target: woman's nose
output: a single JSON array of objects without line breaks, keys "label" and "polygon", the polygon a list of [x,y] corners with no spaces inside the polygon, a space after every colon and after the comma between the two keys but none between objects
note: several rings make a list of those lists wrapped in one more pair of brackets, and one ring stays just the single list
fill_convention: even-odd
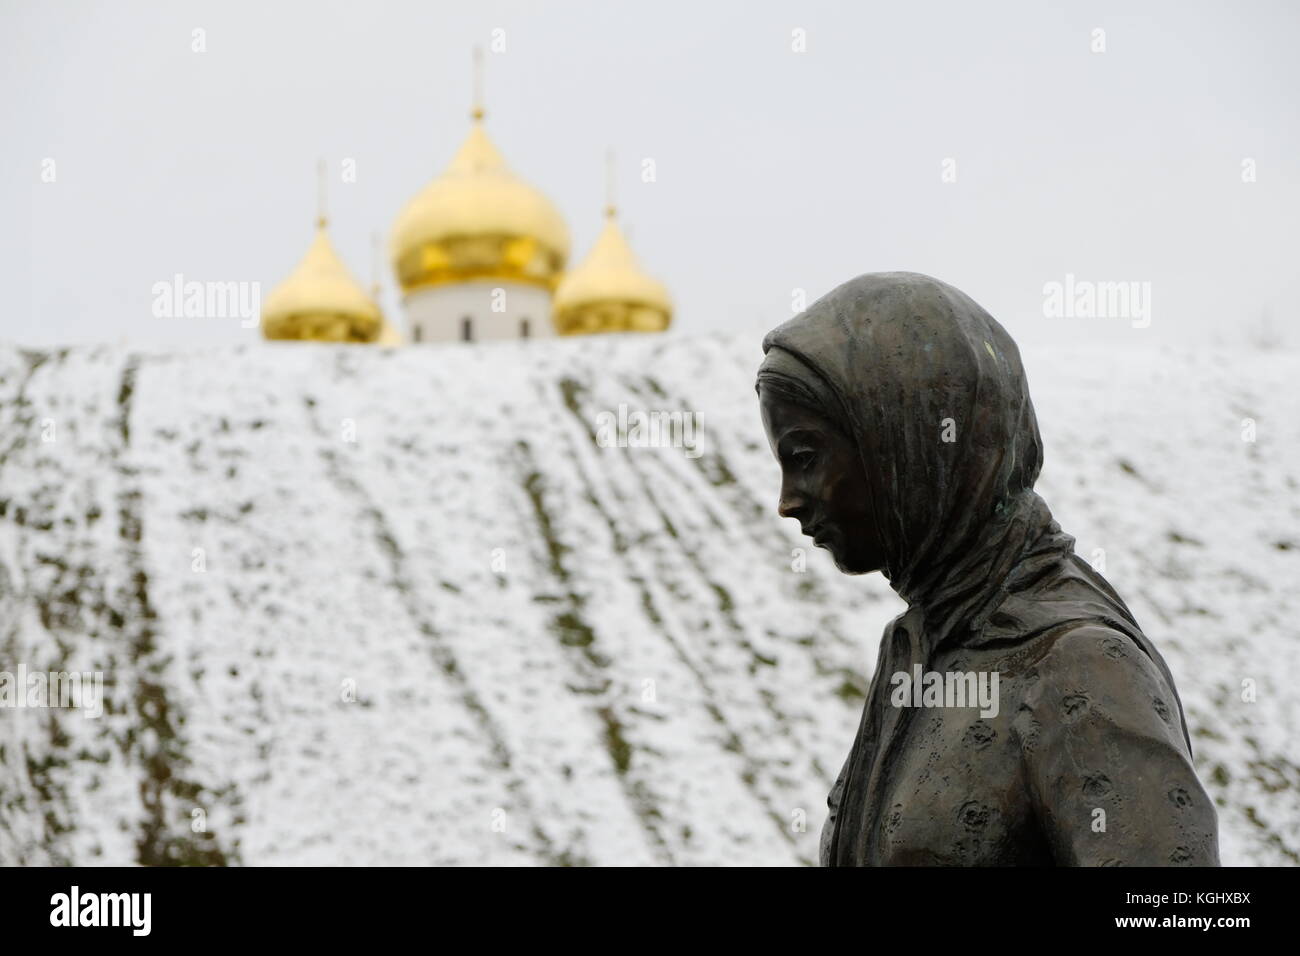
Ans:
[{"label": "woman's nose", "polygon": [[806,502],[803,496],[794,490],[783,488],[778,504],[778,514],[784,518],[797,517],[805,509]]}]

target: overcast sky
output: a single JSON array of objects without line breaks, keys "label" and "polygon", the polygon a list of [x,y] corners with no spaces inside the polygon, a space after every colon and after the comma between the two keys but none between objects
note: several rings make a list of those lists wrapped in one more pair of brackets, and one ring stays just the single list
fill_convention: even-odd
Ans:
[{"label": "overcast sky", "polygon": [[[585,254],[600,227],[605,149],[617,149],[620,205],[643,264],[669,286],[678,306],[674,331],[763,330],[789,317],[796,288],[811,300],[858,273],[901,268],[936,275],[972,294],[1021,340],[1113,338],[1136,344],[1191,338],[1242,339],[1265,312],[1294,346],[1300,338],[1300,3],[1013,3],[603,2],[94,3],[2,1],[0,12],[0,338],[25,342],[242,342],[259,335],[232,319],[154,318],[152,285],[172,279],[261,281],[263,297],[299,260],[312,235],[317,157],[330,161],[332,238],[354,273],[369,282],[371,232],[385,239],[402,205],[445,165],[467,132],[473,45],[485,46],[488,130],[517,172],[550,195],[569,223],[576,258]],[[1150,327],[1125,318],[1046,318],[1044,284],[1079,280],[1150,282]],[[384,262],[385,308],[396,318],[398,292]],[[356,182],[339,181],[344,160],[356,161]],[[644,159],[653,159],[657,181],[642,182]],[[943,182],[944,160],[955,160],[956,182]]]}]

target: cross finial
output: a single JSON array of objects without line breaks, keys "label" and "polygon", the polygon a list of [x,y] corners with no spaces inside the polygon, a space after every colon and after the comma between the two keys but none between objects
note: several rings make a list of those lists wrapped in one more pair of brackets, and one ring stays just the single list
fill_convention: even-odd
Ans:
[{"label": "cross finial", "polygon": [[473,51],[473,102],[471,116],[475,121],[483,120],[485,114],[484,101],[484,77],[483,54],[481,46],[474,46]]},{"label": "cross finial", "polygon": [[317,167],[318,203],[317,227],[324,228],[327,224],[326,197],[326,162],[324,158],[319,158]]},{"label": "cross finial", "polygon": [[605,215],[609,218],[615,217],[616,213],[615,178],[615,154],[613,148],[608,148],[606,152],[606,200]]}]

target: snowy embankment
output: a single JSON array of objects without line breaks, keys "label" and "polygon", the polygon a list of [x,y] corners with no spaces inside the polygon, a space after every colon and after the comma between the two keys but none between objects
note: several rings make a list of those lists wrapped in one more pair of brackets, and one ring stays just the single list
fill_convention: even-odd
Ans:
[{"label": "snowy embankment", "polygon": [[[828,788],[850,745],[881,629],[901,606],[881,579],[841,577],[819,550],[795,573],[798,527],[774,515],[778,476],[759,428],[752,384],[759,351],[752,338],[663,336],[402,350],[285,346],[178,352],[83,349],[31,354],[0,347],[0,669],[103,671],[108,701],[99,721],[70,710],[0,709],[0,863],[391,863],[792,864],[813,862]],[[1296,355],[1098,351],[1028,351],[1025,357],[1048,452],[1040,489],[1086,558],[1097,559],[1169,662],[1183,697],[1202,779],[1219,806],[1224,863],[1300,863],[1300,692],[1300,426]],[[698,412],[703,453],[597,446],[597,415],[629,408]]]}]

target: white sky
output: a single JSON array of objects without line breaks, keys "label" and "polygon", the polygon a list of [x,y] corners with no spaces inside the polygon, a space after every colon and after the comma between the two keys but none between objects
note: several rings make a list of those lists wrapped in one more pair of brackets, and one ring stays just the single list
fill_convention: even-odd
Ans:
[{"label": "white sky", "polygon": [[[181,272],[187,279],[261,281],[263,297],[296,264],[311,238],[317,157],[330,160],[332,239],[356,275],[369,282],[371,231],[387,234],[401,206],[447,162],[467,131],[472,47],[504,29],[506,52],[486,52],[488,129],[516,171],[548,194],[568,219],[577,258],[586,253],[600,226],[605,148],[619,153],[619,202],[644,266],[667,283],[677,302],[676,331],[764,330],[790,316],[794,288],[813,299],[858,273],[899,268],[935,274],[972,294],[1021,340],[1113,338],[1134,344],[1204,337],[1240,341],[1265,312],[1294,345],[1300,338],[1300,240],[1300,5],[1282,2],[1006,3],[611,2],[89,3],[0,1],[0,283],[5,291],[0,341],[240,342],[259,335],[231,319],[154,318],[151,287]],[[1127,319],[1045,319],[1043,285],[1069,273],[1082,280],[1151,282],[1152,326],[1135,330]],[[385,262],[386,309],[396,318],[395,284]],[[356,159],[357,183],[337,181],[343,159]],[[941,183],[941,161],[956,159],[957,183]],[[657,182],[640,182],[644,157],[655,159]],[[1106,53],[1089,51],[1095,27],[1105,29]],[[193,29],[206,30],[206,53],[191,52]],[[1255,160],[1258,182],[1242,183],[1244,158]],[[792,52],[794,29],[806,30],[807,52]],[[56,182],[41,182],[43,160],[55,160]]]}]

